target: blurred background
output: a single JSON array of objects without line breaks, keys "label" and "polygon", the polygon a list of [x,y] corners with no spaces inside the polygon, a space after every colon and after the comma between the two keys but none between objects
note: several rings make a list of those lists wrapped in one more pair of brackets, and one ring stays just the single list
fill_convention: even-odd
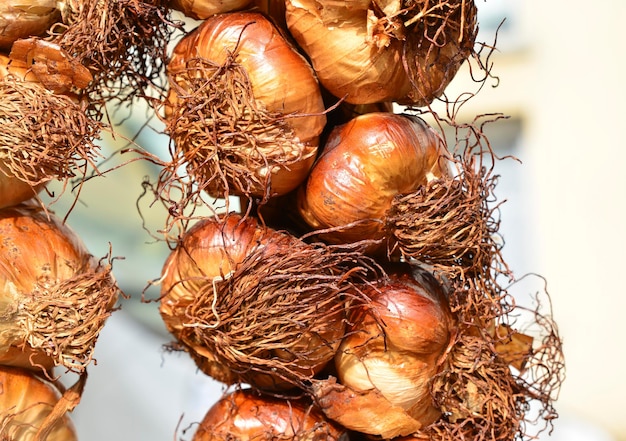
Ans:
[{"label": "blurred background", "polygon": [[[626,216],[624,212],[626,143],[623,129],[626,70],[624,58],[626,43],[626,1],[602,0],[591,2],[520,0],[476,0],[479,9],[480,41],[491,42],[499,25],[497,50],[490,59],[493,73],[500,81],[490,81],[463,108],[459,116],[471,121],[475,115],[500,112],[509,117],[491,125],[489,140],[498,153],[514,155],[520,161],[506,160],[497,166],[501,178],[495,193],[503,201],[500,231],[505,239],[504,257],[516,274],[537,273],[546,278],[554,315],[564,342],[566,377],[555,409],[560,413],[551,435],[542,434],[540,439],[563,441],[626,441],[626,415],[623,404],[626,387],[624,374],[626,329],[623,324],[626,296],[620,278],[626,267]],[[90,367],[86,390],[73,415],[81,441],[136,440],[165,441],[189,439],[195,425],[222,392],[222,386],[199,372],[186,354],[163,351],[163,346],[171,341],[158,316],[155,288],[147,288],[149,281],[158,278],[169,249],[148,233],[161,227],[165,212],[148,195],[142,198],[144,178],[155,179],[158,167],[116,152],[139,132],[136,142],[156,155],[167,158],[168,140],[159,134],[159,121],[150,120],[138,105],[116,139],[103,139],[103,154],[109,158],[103,167],[125,164],[120,168],[86,183],[67,221],[97,257],[107,255],[110,243],[115,256],[124,257],[114,262],[114,271],[122,289],[130,296],[108,321],[96,345],[96,364]],[[476,88],[463,71],[448,89],[451,96]],[[73,199],[67,190],[54,206],[58,213],[65,213]]]}]

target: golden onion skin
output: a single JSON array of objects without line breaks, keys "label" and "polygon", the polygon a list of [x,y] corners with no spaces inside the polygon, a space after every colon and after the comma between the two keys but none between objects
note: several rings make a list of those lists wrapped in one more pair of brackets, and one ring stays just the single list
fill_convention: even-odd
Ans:
[{"label": "golden onion skin", "polygon": [[416,117],[385,112],[372,112],[355,117],[349,122],[335,128],[330,134],[321,155],[312,170],[305,185],[298,194],[298,211],[307,224],[315,230],[342,227],[358,221],[357,226],[324,233],[323,238],[331,243],[349,243],[364,239],[379,240],[385,237],[384,217],[396,195],[415,191],[430,180],[439,178],[449,172],[444,157],[445,149],[437,133],[422,120]]},{"label": "golden onion skin", "polygon": [[278,398],[260,395],[248,389],[242,389],[231,393],[222,398],[212,406],[201,422],[194,436],[193,441],[216,441],[278,439],[284,440],[337,441],[348,441],[347,432],[337,424],[327,420],[322,412],[300,399]]},{"label": "golden onion skin", "polygon": [[[30,371],[12,367],[0,366],[0,420],[2,424],[0,428],[0,439],[10,441],[34,441],[37,433],[61,397],[59,389],[53,384]],[[55,422],[45,440],[50,441],[74,441],[78,439],[74,426],[69,416],[65,414]]]},{"label": "golden onion skin", "polygon": [[61,16],[60,11],[57,7],[57,0],[3,0],[0,6],[0,50],[9,51],[13,43],[18,39],[42,35],[50,28],[52,24],[60,20]]}]

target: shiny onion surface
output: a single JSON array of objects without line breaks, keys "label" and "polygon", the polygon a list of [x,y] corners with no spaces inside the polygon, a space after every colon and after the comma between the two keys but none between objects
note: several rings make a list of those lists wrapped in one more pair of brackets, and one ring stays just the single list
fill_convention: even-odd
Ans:
[{"label": "shiny onion surface", "polygon": [[301,216],[311,228],[317,230],[331,228],[335,230],[323,234],[323,239],[333,243],[349,243],[364,239],[379,240],[386,236],[384,220],[394,197],[400,194],[413,192],[430,181],[450,172],[445,157],[445,149],[438,134],[420,118],[387,112],[374,112],[357,116],[347,123],[336,127],[330,134],[320,157],[315,164],[305,184],[298,194],[298,209]]}]

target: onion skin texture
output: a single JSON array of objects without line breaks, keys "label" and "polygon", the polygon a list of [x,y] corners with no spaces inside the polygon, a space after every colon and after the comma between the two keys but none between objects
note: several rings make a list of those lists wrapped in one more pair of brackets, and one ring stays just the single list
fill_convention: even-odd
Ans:
[{"label": "onion skin texture", "polygon": [[62,366],[81,374],[90,361],[99,332],[115,306],[119,293],[109,265],[104,264],[90,254],[80,238],[55,215],[34,204],[22,204],[0,210],[0,360],[5,364],[36,370],[48,370],[53,366]]},{"label": "onion skin texture", "polygon": [[[298,193],[298,212],[305,222],[314,230],[334,228],[320,236],[330,243],[350,243],[365,239],[379,241],[386,237],[384,220],[395,196],[414,191],[431,180],[439,178],[449,173],[449,167],[445,157],[445,149],[438,135],[422,120],[416,117],[385,112],[372,112],[355,117],[351,121],[332,130],[321,155],[314,166],[305,184]],[[347,226],[356,222],[355,226]]]},{"label": "onion skin texture", "polygon": [[[258,259],[266,259],[270,264],[275,255],[288,256],[308,247],[291,235],[261,226],[255,219],[231,213],[224,219],[209,218],[199,222],[187,231],[179,244],[168,257],[162,270],[160,312],[167,329],[190,354],[200,369],[209,376],[227,384],[244,382],[265,390],[292,389],[299,378],[308,378],[315,375],[331,362],[343,336],[345,313],[343,304],[334,293],[312,293],[310,285],[296,281],[280,286],[280,290],[274,285],[264,286],[263,281],[254,269]],[[302,304],[289,311],[278,308],[274,296],[278,294],[298,297]],[[307,306],[316,310],[314,316],[304,316],[308,311],[305,299],[298,289],[314,298],[325,297],[318,303]],[[220,286],[236,281],[239,276],[244,281],[243,286],[238,285],[231,291],[220,291]],[[281,259],[281,270],[290,271],[285,265]],[[279,364],[270,369],[270,362]],[[244,275],[237,272],[245,267]]]},{"label": "onion skin texture", "polygon": [[286,0],[286,20],[289,31],[310,58],[321,84],[334,95],[354,104],[363,104],[391,101],[418,106],[425,106],[441,95],[467,57],[472,53],[476,30],[475,18],[476,10],[473,1],[459,0],[420,0],[412,2],[353,0],[338,2],[327,0]]},{"label": "onion skin texture", "polygon": [[217,1],[213,0],[171,0],[168,6],[181,12],[185,15],[196,20],[204,20],[216,14],[224,13],[241,10],[247,8],[252,2],[252,0],[221,0]]},{"label": "onion skin texture", "polygon": [[[61,397],[59,389],[53,384],[29,371],[13,367],[0,366],[0,419],[2,423],[0,430],[0,439],[8,441],[35,441],[37,432],[43,425],[45,420]],[[78,439],[74,426],[69,416],[65,414],[55,422],[45,439],[47,441],[74,441]]]},{"label": "onion skin texture", "polygon": [[[207,157],[214,157],[214,150],[228,147],[231,153],[223,153],[224,157],[240,154],[239,167],[247,168],[253,177],[265,184],[252,184],[251,191],[232,177],[229,184],[233,194],[266,197],[268,176],[271,196],[285,194],[296,188],[306,177],[315,159],[321,134],[326,124],[325,108],[315,73],[308,62],[270,20],[261,13],[247,11],[218,14],[209,18],[182,39],[175,47],[167,68],[170,86],[164,112],[173,128],[170,134],[181,150],[188,152],[193,148],[208,149]],[[224,85],[223,89],[232,89],[241,94],[251,93],[253,104],[245,104],[246,108],[236,109],[235,115],[222,110],[227,103],[223,97],[214,105],[222,109],[218,112],[208,109],[206,115],[197,122],[199,132],[210,130],[211,124],[215,126],[228,125],[229,129],[223,134],[217,131],[207,138],[205,145],[193,146],[194,140],[185,139],[185,133],[176,134],[178,121],[189,121],[189,114],[172,115],[186,107],[185,95],[193,95],[195,91],[190,89],[188,75],[214,75],[206,72],[190,72],[190,63],[196,63],[199,59],[217,66],[224,66],[226,73],[222,74],[220,81],[229,81],[230,69],[245,71],[249,87],[240,83]],[[190,172],[196,180],[203,182],[213,176],[214,172]],[[254,155],[263,157],[256,164],[250,158]],[[256,118],[270,118],[260,125]],[[245,139],[234,139],[233,133],[242,135]],[[272,117],[258,116],[262,113],[270,113]],[[214,123],[205,123],[212,118],[216,118]],[[214,196],[222,196],[208,190]]]},{"label": "onion skin texture", "polygon": [[230,441],[265,440],[269,439],[313,441],[348,441],[347,432],[335,423],[327,420],[321,412],[310,404],[298,399],[280,398],[259,395],[248,389],[233,392],[219,400],[207,413],[200,424],[194,436],[193,441]]},{"label": "onion skin texture", "polygon": [[[363,288],[365,294],[371,297],[371,303],[351,310],[349,317],[350,325],[335,358],[335,365],[339,383],[347,389],[335,396],[331,393],[321,397],[322,406],[327,414],[349,429],[373,435],[379,435],[386,439],[411,434],[437,420],[441,413],[434,405],[430,393],[431,379],[440,371],[443,357],[454,333],[454,323],[442,288],[432,275],[421,269],[399,265],[389,270],[389,279]],[[354,408],[363,410],[361,414]]]},{"label": "onion skin texture", "polygon": [[0,50],[8,51],[13,43],[18,39],[42,35],[50,28],[52,24],[60,20],[60,10],[56,8],[57,0],[4,0],[0,6]]}]

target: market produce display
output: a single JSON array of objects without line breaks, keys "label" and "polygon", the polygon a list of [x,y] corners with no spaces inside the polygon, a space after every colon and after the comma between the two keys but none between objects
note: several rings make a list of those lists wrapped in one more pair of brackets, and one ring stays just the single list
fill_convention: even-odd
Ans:
[{"label": "market produce display", "polygon": [[[171,252],[145,288],[157,286],[159,314],[172,340],[165,350],[186,352],[202,373],[224,384],[224,392],[193,429],[183,432],[193,440],[442,440],[506,441],[532,439],[534,427],[547,430],[558,415],[554,406],[565,371],[561,342],[551,311],[539,302],[532,308],[519,305],[508,290],[520,279],[502,256],[494,164],[498,161],[483,128],[505,116],[495,113],[457,121],[457,102],[446,94],[447,86],[472,62],[478,89],[491,77],[486,59],[494,47],[478,41],[477,4],[469,0],[366,1],[288,0],[255,1],[11,0],[0,6],[0,271],[3,300],[0,313],[0,439],[75,440],[70,413],[80,402],[99,332],[125,298],[114,278],[114,249],[108,256],[92,256],[67,222],[69,213],[58,213],[39,196],[55,180],[78,201],[81,187],[124,166],[103,170],[99,139],[119,127],[112,109],[131,108],[138,99],[148,104],[169,142],[158,155],[130,142],[122,153],[157,166],[157,174],[137,182],[142,194],[167,212],[163,225],[151,235],[169,246]],[[24,412],[12,405],[13,394],[25,393],[47,412]],[[58,386],[59,374],[78,374],[78,381],[68,389]],[[435,111],[435,102],[447,108],[445,115]],[[145,229],[140,209],[136,229]],[[179,436],[175,427],[164,439]]]}]

